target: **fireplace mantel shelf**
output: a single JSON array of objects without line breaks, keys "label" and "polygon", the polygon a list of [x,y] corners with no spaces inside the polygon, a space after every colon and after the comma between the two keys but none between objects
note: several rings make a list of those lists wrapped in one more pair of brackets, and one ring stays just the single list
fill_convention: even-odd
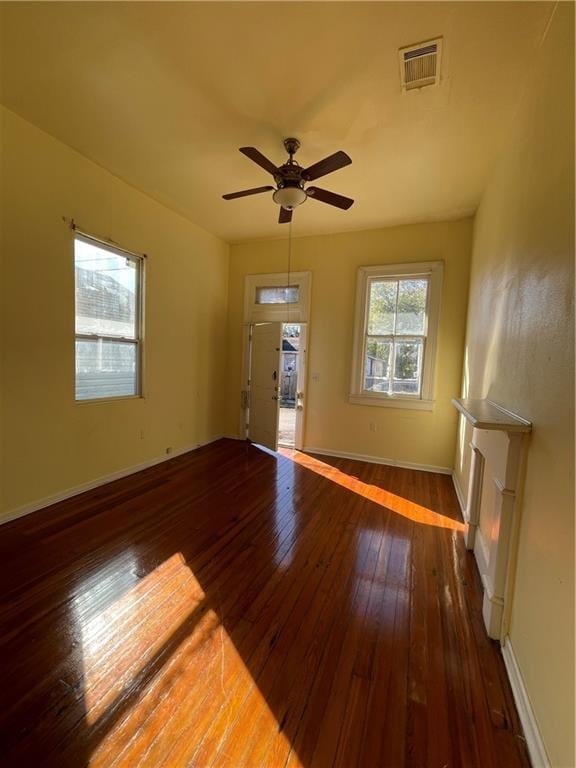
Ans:
[{"label": "fireplace mantel shelf", "polygon": [[482,430],[498,430],[510,433],[529,433],[532,429],[532,423],[500,407],[488,399],[463,399],[455,398],[451,400],[455,407],[470,423],[474,428]]}]

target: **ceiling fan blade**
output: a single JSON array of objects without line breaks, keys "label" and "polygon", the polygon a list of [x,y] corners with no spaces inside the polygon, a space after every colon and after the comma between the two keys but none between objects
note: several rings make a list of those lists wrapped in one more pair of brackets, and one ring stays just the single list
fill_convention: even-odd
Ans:
[{"label": "ceiling fan blade", "polygon": [[277,174],[278,168],[273,163],[254,147],[241,147],[239,151],[272,175]]},{"label": "ceiling fan blade", "polygon": [[320,188],[312,186],[305,190],[309,197],[345,210],[349,209],[353,204],[355,200]]},{"label": "ceiling fan blade", "polygon": [[291,222],[292,218],[293,210],[288,210],[280,206],[280,208],[278,223],[287,223]]},{"label": "ceiling fan blade", "polygon": [[339,151],[318,162],[308,168],[303,170],[302,177],[306,180],[311,181],[333,172],[352,163],[352,159],[343,151]]},{"label": "ceiling fan blade", "polygon": [[254,188],[232,193],[227,194],[223,195],[224,200],[229,200],[251,195],[257,194],[269,191],[276,189],[272,186],[264,186],[262,187]]}]

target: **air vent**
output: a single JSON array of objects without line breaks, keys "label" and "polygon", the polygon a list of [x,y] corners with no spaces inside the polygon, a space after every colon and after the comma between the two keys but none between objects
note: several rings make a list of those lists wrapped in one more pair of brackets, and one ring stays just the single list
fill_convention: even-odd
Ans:
[{"label": "air vent", "polygon": [[441,38],[403,48],[399,50],[402,89],[406,91],[438,84],[440,78]]}]

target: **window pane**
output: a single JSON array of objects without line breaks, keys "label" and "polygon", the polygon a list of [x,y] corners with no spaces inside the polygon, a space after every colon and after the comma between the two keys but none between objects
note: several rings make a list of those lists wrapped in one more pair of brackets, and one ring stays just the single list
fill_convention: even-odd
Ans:
[{"label": "window pane", "polygon": [[75,244],[76,316],[76,333],[136,338],[137,332],[136,313],[139,260],[122,257],[103,248],[76,238]]},{"label": "window pane", "polygon": [[398,286],[398,281],[371,281],[370,287],[368,326],[368,335],[389,335],[394,333],[394,319],[396,308],[396,301]]},{"label": "window pane", "polygon": [[420,394],[422,366],[422,355],[423,345],[421,340],[413,340],[409,341],[395,341],[395,350],[394,376],[392,384],[392,390],[394,394]]},{"label": "window pane", "polygon": [[128,342],[117,342],[100,339],[96,340],[80,340],[76,339],[76,400],[82,400],[133,395],[138,394],[137,377],[137,344]]},{"label": "window pane", "polygon": [[380,341],[373,339],[367,339],[364,366],[364,390],[379,392],[389,392],[390,361],[392,342],[388,341]]},{"label": "window pane", "polygon": [[396,326],[396,334],[402,334],[411,335],[424,333],[428,281],[425,279],[412,279],[408,280],[400,280],[399,283]]},{"label": "window pane", "polygon": [[256,287],[256,304],[285,304],[298,303],[299,299],[299,286],[280,286],[276,287]]}]

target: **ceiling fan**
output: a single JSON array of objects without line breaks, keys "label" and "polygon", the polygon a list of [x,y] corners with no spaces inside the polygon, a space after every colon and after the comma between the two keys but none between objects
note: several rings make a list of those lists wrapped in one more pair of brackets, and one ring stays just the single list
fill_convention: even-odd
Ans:
[{"label": "ceiling fan", "polygon": [[242,147],[239,151],[272,175],[277,186],[263,186],[223,195],[224,199],[228,200],[275,190],[271,198],[280,206],[279,223],[291,222],[293,210],[309,198],[346,210],[353,205],[353,199],[313,186],[304,187],[306,184],[350,164],[353,160],[344,152],[340,150],[307,168],[302,168],[293,158],[300,146],[299,140],[294,138],[286,138],[283,144],[289,156],[289,160],[284,164],[277,167],[254,147]]}]

